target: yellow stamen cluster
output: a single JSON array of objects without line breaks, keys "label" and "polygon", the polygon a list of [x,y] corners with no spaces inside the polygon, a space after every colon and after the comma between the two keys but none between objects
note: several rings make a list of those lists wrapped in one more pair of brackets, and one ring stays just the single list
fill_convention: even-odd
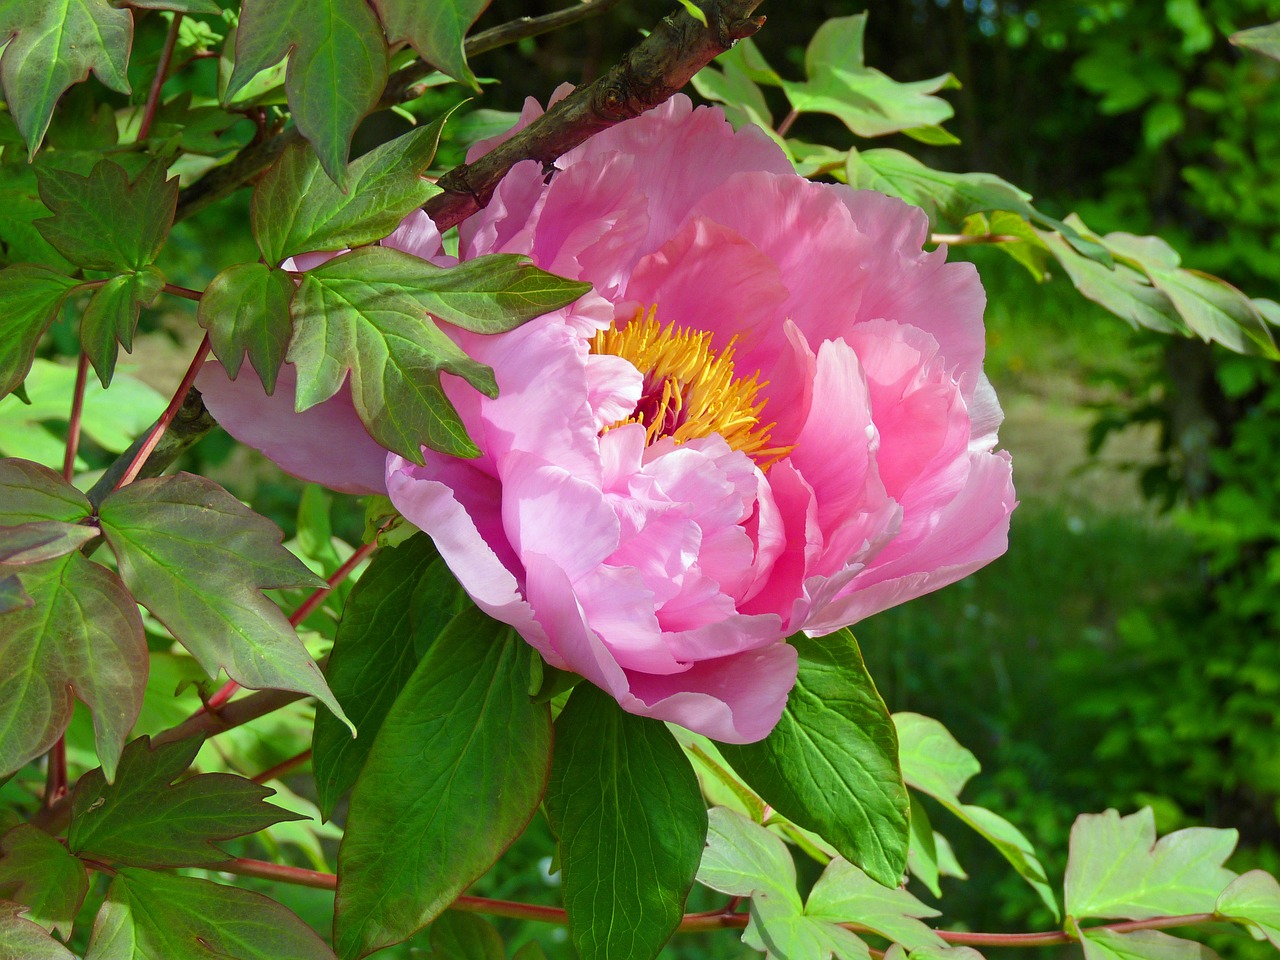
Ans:
[{"label": "yellow stamen cluster", "polygon": [[718,433],[731,447],[752,457],[764,469],[788,454],[791,447],[770,447],[770,432],[775,423],[761,424],[761,415],[767,401],[756,396],[764,384],[758,383],[758,375],[736,379],[733,360],[735,340],[718,353],[711,348],[711,333],[660,325],[653,308],[620,328],[612,327],[597,334],[590,344],[591,353],[615,355],[632,363],[644,376],[640,400],[632,416],[616,422],[606,429],[633,422],[645,425],[648,444],[668,435],[677,443]]}]

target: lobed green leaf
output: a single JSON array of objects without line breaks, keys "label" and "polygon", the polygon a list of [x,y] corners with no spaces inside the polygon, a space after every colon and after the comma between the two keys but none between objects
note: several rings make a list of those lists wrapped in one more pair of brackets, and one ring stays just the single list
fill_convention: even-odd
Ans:
[{"label": "lobed green leaf", "polygon": [[287,149],[256,185],[251,205],[251,228],[265,259],[272,264],[301,253],[337,250],[374,242],[390,234],[404,218],[441,190],[423,177],[434,156],[448,112],[431,123],[383,144],[354,161],[349,168],[349,180],[345,191],[323,176],[316,153],[300,143]]},{"label": "lobed green leaf", "polygon": [[0,527],[0,565],[22,565],[41,562],[57,558],[76,550],[100,534],[96,527],[50,520]]},{"label": "lobed green leaf", "polygon": [[114,574],[75,551],[45,562],[1,569],[14,576],[33,603],[5,613],[0,624],[0,777],[6,776],[51,748],[70,722],[73,704],[72,692],[92,710],[96,746],[107,775],[112,777],[126,738],[139,713],[149,663],[142,622],[132,597]]},{"label": "lobed green leaf", "polygon": [[94,924],[85,960],[208,960],[233,957],[237,960],[334,960],[333,952],[313,930],[289,910],[263,895],[205,880],[126,867],[117,873]]},{"label": "lobed green leaf", "polygon": [[789,639],[799,653],[798,676],[778,725],[762,742],[740,745],[720,744],[720,751],[747,784],[782,815],[820,836],[883,885],[897,886],[905,870],[909,843],[909,800],[898,762],[898,738],[891,718],[868,672],[852,634],[845,629],[825,637],[810,638],[801,633]]},{"label": "lobed green leaf", "polygon": [[76,956],[55,940],[41,927],[22,916],[26,909],[24,905],[0,900],[0,960],[77,960]]},{"label": "lobed green leaf", "polygon": [[810,892],[805,909],[805,915],[835,923],[855,922],[870,929],[892,942],[900,944],[909,951],[946,949],[947,943],[920,919],[939,916],[940,912],[925,905],[903,888],[883,886],[841,857],[830,862]]},{"label": "lobed green leaf", "polygon": [[20,824],[0,837],[0,900],[17,902],[27,908],[26,919],[48,930],[55,930],[65,938],[70,937],[73,923],[89,888],[86,869],[58,840],[31,824]]},{"label": "lobed green leaf", "polygon": [[251,511],[216,484],[201,477],[183,474],[137,481],[108,495],[99,508],[102,531],[116,556],[121,576],[139,602],[154,614],[195,657],[212,677],[221,669],[243,686],[294,691],[315,696],[340,718],[346,719],[314,661],[278,607],[261,592],[265,588],[296,586],[318,587],[324,584],[282,546],[280,529]]},{"label": "lobed green leaf", "polygon": [[1063,885],[1067,915],[1077,918],[1108,918],[1147,919],[1158,916],[1213,912],[1219,896],[1237,876],[1221,865],[1236,847],[1238,831],[1195,827],[1174,832],[1157,841],[1154,816],[1150,808],[1145,808],[1124,818],[1113,809],[1097,815],[1080,815],[1071,829],[1069,860]]},{"label": "lobed green leaf", "polygon": [[267,394],[273,394],[280,367],[283,363],[293,331],[290,306],[296,287],[289,274],[261,263],[242,263],[228,268],[217,275],[205,290],[197,310],[197,322],[208,331],[211,348],[231,379],[237,377],[246,352]]},{"label": "lobed green leaf", "polygon": [[139,271],[122,274],[108,280],[94,291],[82,317],[80,331],[81,343],[103,386],[108,386],[112,380],[118,355],[117,343],[130,353],[141,307],[152,305],[166,282],[164,276],[155,266],[148,266]]},{"label": "lobed green leaf", "polygon": [[130,742],[121,756],[116,783],[108,784],[101,770],[89,771],[76,784],[67,841],[69,849],[78,855],[133,866],[186,866],[212,864],[230,857],[214,843],[255,833],[275,823],[308,818],[264,802],[276,791],[239,776],[218,773],[195,775],[174,783],[187,771],[203,743],[202,738],[187,738],[151,748],[148,736]]},{"label": "lobed green leaf", "polygon": [[1232,34],[1229,39],[1232,44],[1251,50],[1273,59],[1280,60],[1280,23],[1271,23]]},{"label": "lobed green leaf", "polygon": [[1085,960],[1219,960],[1218,955],[1210,948],[1197,942],[1175,937],[1157,930],[1143,930],[1121,934],[1110,929],[1082,929],[1080,941]]},{"label": "lobed green leaf", "polygon": [[131,179],[124,167],[103,157],[86,176],[49,166],[38,171],[39,195],[53,216],[34,223],[46,240],[70,261],[84,268],[120,272],[139,271],[151,264],[159,253],[173,223],[178,193],[178,178],[168,179],[164,162],[154,159]]},{"label": "lobed green leaf", "polygon": [[1280,949],[1280,886],[1275,877],[1261,870],[1251,870],[1241,875],[1231,882],[1218,898],[1214,912],[1221,917],[1244,924],[1266,937],[1275,948]]},{"label": "lobed green leaf", "polygon": [[236,38],[235,63],[224,94],[224,103],[231,103],[254,76],[288,56],[286,87],[289,107],[299,131],[312,144],[327,175],[342,188],[347,184],[347,159],[354,128],[375,107],[387,81],[387,45],[376,15],[363,0],[244,0]]},{"label": "lobed green leaf", "polygon": [[68,294],[79,282],[47,267],[30,264],[19,264],[0,269],[0,398],[8,395],[22,383],[31,367],[39,340],[57,316]]},{"label": "lobed green leaf", "polygon": [[531,701],[531,651],[513,630],[471,607],[458,614],[427,651],[387,715],[351,797],[347,831],[340,847],[334,938],[339,955],[350,960],[405,939],[431,921],[491,865],[523,830],[543,797],[551,762],[551,726],[549,706]]},{"label": "lobed green leaf", "polygon": [[470,358],[441,331],[427,314],[481,333],[500,332],[575,300],[589,287],[545,273],[520,256],[500,255],[479,258],[445,269],[388,247],[361,247],[306,273],[292,303],[295,331],[287,359],[298,367],[297,407],[300,412],[335,395],[350,372],[355,409],[373,438],[388,449],[422,464],[422,445],[456,456],[475,456],[479,453],[439,382],[442,371],[461,377],[490,397],[498,393],[492,370]]},{"label": "lobed green leaf", "polygon": [[662,722],[625,713],[612,697],[586,682],[577,686],[555,723],[555,750],[545,803],[550,826],[559,839],[559,857],[570,936],[582,960],[605,960],[618,956],[646,960],[657,955],[681,922],[685,900],[694,879],[707,835],[707,815],[698,782],[678,743]]},{"label": "lobed green leaf", "polygon": [[406,41],[430,64],[449,76],[478,90],[480,86],[466,61],[463,45],[466,32],[489,4],[491,0],[435,0],[429,5],[410,0],[373,0],[390,43]]},{"label": "lobed green leaf", "polygon": [[0,61],[0,76],[7,106],[27,146],[29,155],[33,157],[44,136],[59,97],[72,85],[86,79],[90,71],[106,86],[120,93],[131,93],[126,71],[134,26],[130,12],[115,8],[106,0],[0,0],[0,43],[7,43]]}]

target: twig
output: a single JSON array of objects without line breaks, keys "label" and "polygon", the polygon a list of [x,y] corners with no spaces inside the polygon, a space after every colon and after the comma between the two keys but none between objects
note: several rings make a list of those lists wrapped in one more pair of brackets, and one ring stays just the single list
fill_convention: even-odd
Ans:
[{"label": "twig", "polygon": [[89,360],[86,352],[82,351],[79,358],[70,414],[68,422],[68,430],[62,475],[69,484],[74,476],[74,466],[80,438],[84,396],[86,390]]},{"label": "twig", "polygon": [[931,233],[928,242],[934,244],[946,244],[954,246],[992,244],[1016,242],[1024,241],[1024,238],[1013,235],[991,234],[949,234]]},{"label": "twig", "polygon": [[300,753],[285,760],[251,778],[256,783],[262,784],[278,778],[310,760],[312,756],[312,749],[308,748]]},{"label": "twig", "polygon": [[500,181],[515,163],[532,158],[548,165],[595,134],[657,106],[681,88],[700,69],[739,40],[757,33],[765,19],[751,15],[762,0],[709,0],[703,8],[711,28],[705,28],[683,9],[665,18],[615,66],[589,86],[580,87],[510,139],[472,163],[454,168],[437,181],[442,190],[423,207],[441,231],[460,223],[486,205]]},{"label": "twig", "polygon": [[166,36],[155,75],[149,91],[142,120],[140,124],[136,140],[141,143],[148,136],[160,102],[161,90],[166,80],[176,45],[183,13],[175,13]]},{"label": "twig", "polygon": [[[227,196],[271,166],[286,147],[303,139],[294,126],[286,131],[241,151],[233,161],[210,172],[180,192],[175,220],[180,221]],[[464,41],[464,52],[468,58],[531,37],[600,15],[616,4],[620,0],[584,0],[576,6],[539,17],[522,17],[482,32]],[[383,109],[415,98],[423,92],[415,86],[436,67],[419,60],[392,75],[375,109]]]},{"label": "twig", "polygon": [[48,755],[48,766],[45,795],[43,805],[46,810],[51,809],[66,798],[68,794],[67,768],[65,746],[65,735],[58,737]]},{"label": "twig", "polygon": [[149,433],[147,439],[135,455],[133,460],[115,485],[114,489],[119,489],[136,479],[149,456],[156,447],[159,441],[184,404],[196,378],[210,350],[210,342],[207,333],[195,354],[182,381],[165,411]]},{"label": "twig", "polygon": [[798,109],[792,109],[777,127],[776,132],[780,137],[785,137],[799,115]]}]

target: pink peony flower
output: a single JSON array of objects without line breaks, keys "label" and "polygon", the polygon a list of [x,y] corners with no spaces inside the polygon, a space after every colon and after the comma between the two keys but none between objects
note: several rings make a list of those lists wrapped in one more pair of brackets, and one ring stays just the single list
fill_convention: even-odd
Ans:
[{"label": "pink peony flower", "polygon": [[[775,726],[795,678],[797,657],[784,638],[799,630],[826,633],[961,578],[1004,552],[1014,496],[1008,454],[993,452],[1001,411],[982,372],[984,291],[971,264],[945,262],[945,251],[922,252],[928,225],[921,211],[884,195],[803,180],[769,138],[750,126],[734,133],[720,112],[678,96],[659,109],[600,134],[561,158],[549,183],[532,160],[513,167],[486,209],[461,225],[460,256],[519,251],[549,271],[592,282],[594,291],[575,304],[496,337],[449,333],[469,354],[494,368],[501,395],[491,400],[451,377],[445,385],[483,456],[467,461],[428,452],[422,468],[376,447],[356,419],[347,393],[300,415],[292,413],[288,366],[274,397],[266,398],[247,373],[234,387],[213,373],[199,383],[213,414],[235,435],[261,448],[289,472],[348,491],[386,491],[405,516],[430,534],[455,575],[481,609],[513,626],[552,665],[584,675],[633,713],[660,718],[730,743],[760,740]],[[385,243],[444,265],[451,262],[426,214],[414,214]]]}]

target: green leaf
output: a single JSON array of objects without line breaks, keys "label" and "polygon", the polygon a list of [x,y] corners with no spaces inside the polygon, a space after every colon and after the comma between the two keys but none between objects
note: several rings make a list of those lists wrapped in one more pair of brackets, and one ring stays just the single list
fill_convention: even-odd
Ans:
[{"label": "green leaf", "polygon": [[467,31],[489,4],[490,0],[435,0],[430,5],[411,0],[373,0],[390,43],[406,41],[429,63],[449,76],[479,91],[479,84],[466,62],[463,43]]},{"label": "green leaf", "polygon": [[959,794],[970,779],[980,771],[981,766],[972,753],[957,742],[940,722],[920,714],[901,712],[892,715],[898,735],[901,767],[905,781],[912,787],[937,798],[957,803]]},{"label": "green leaf", "polygon": [[1071,831],[1069,859],[1065,877],[1065,904],[1068,915],[1080,919],[1092,917],[1107,918],[1147,919],[1158,916],[1213,912],[1218,897],[1237,875],[1221,866],[1237,845],[1238,831],[1206,828],[1182,829],[1157,841],[1154,816],[1150,808],[1145,808],[1124,818],[1114,810],[1078,817]]},{"label": "green leaf", "polygon": [[1185,335],[1190,333],[1168,296],[1151,285],[1141,273],[1122,263],[1116,263],[1111,268],[1078,254],[1061,236],[1044,231],[1040,236],[1081,294],[1136,327],[1143,327],[1163,333]]},{"label": "green leaf", "polygon": [[100,534],[96,527],[51,520],[0,527],[0,564],[21,565],[41,562],[59,557],[76,550]]},{"label": "green leaf", "polygon": [[1230,43],[1251,50],[1276,60],[1280,60],[1280,23],[1273,23],[1237,32],[1229,37]]},{"label": "green leaf", "polygon": [[613,698],[588,683],[577,686],[555,723],[555,751],[545,804],[550,825],[559,839],[560,864],[570,935],[579,956],[585,960],[625,957],[643,960],[656,956],[679,925],[707,835],[707,815],[696,778],[678,743],[662,722],[625,713]]},{"label": "green leaf", "polygon": [[953,173],[930,168],[906,153],[891,149],[874,149],[864,151],[850,150],[846,169],[850,186],[860,189],[870,189],[896,196],[923,209],[934,226],[958,225],[972,213],[1006,210],[1028,218],[1033,214],[1029,194],[997,176],[985,173]]},{"label": "green leaf", "polygon": [[113,376],[118,354],[117,342],[130,353],[141,307],[152,305],[165,283],[165,276],[153,266],[148,266],[139,271],[120,275],[110,279],[94,291],[82,317],[80,332],[81,342],[104,388],[109,385]]},{"label": "green leaf", "polygon": [[28,907],[27,919],[49,930],[56,930],[65,938],[70,936],[73,922],[88,891],[89,885],[85,867],[53,837],[31,824],[21,824],[0,837],[0,899],[12,901]]},{"label": "green leaf", "polygon": [[0,42],[8,42],[0,62],[0,73],[7,105],[28,148],[29,155],[33,156],[45,134],[58,99],[68,87],[87,78],[90,71],[106,86],[120,93],[131,93],[126,71],[133,30],[132,17],[127,11],[116,9],[106,0],[46,0],[36,3],[25,0],[0,0]]},{"label": "green leaf", "polygon": [[855,135],[874,137],[921,127],[935,126],[950,118],[954,111],[948,102],[930,95],[955,83],[950,73],[918,82],[898,83],[877,69],[866,67],[863,57],[863,41],[867,15],[863,14],[827,20],[818,30],[807,48],[805,60],[808,80],[805,84],[783,80],[782,85],[794,109],[800,112],[821,112],[837,116]]},{"label": "green leaf", "polygon": [[25,591],[16,576],[0,573],[0,614],[5,614],[32,607],[34,601]]},{"label": "green leaf", "polygon": [[439,381],[442,370],[461,377],[490,397],[497,394],[492,370],[466,356],[426,314],[484,334],[505,330],[577,299],[588,287],[540,271],[525,258],[512,255],[482,257],[445,269],[391,248],[365,246],[306,272],[292,305],[295,333],[287,358],[297,366],[297,407],[300,412],[335,395],[350,372],[355,409],[371,435],[383,446],[415,462],[422,463],[422,444],[451,455],[475,457],[478,453]]},{"label": "green leaf", "polygon": [[324,584],[282,546],[280,529],[248,509],[219,486],[203,478],[181,473],[173,476],[137,481],[108,495],[99,508],[102,530],[117,558],[121,576],[139,602],[154,614],[214,677],[220,668],[245,688],[295,691],[315,696],[340,718],[346,720],[319,670],[279,608],[261,592],[265,588],[295,586],[318,587]]},{"label": "green leaf", "polygon": [[0,900],[0,960],[76,960],[76,956],[51,937],[40,926],[20,916],[27,908],[23,905]]},{"label": "green leaf", "polygon": [[514,630],[471,608],[459,613],[428,650],[385,719],[351,797],[347,830],[339,851],[335,944],[339,954],[348,960],[401,941],[431,921],[492,865],[525,827],[541,800],[551,765],[551,724],[549,707],[530,701],[531,654]]},{"label": "green leaf", "polygon": [[798,912],[803,906],[796,888],[796,875],[794,862],[785,844],[778,836],[741,815],[723,807],[716,807],[709,810],[707,842],[697,873],[698,882],[710,888],[733,896],[752,897],[763,892],[776,900],[789,902]]},{"label": "green leaf", "polygon": [[108,775],[113,777],[117,759],[140,709],[147,669],[147,649],[141,620],[134,601],[115,574],[75,552],[45,562],[9,568],[33,602],[31,606],[6,613],[0,625],[0,778],[50,749],[72,719],[72,692],[92,710],[96,748]]},{"label": "green leaf", "polygon": [[385,87],[387,76],[387,48],[379,22],[364,0],[245,0],[236,37],[236,61],[223,98],[228,105],[255,75],[289,55],[286,83],[289,108],[300,132],[312,144],[326,173],[337,185],[345,187],[347,180],[346,164],[352,135],[360,120],[374,108]]},{"label": "green leaf", "polygon": [[941,889],[939,885],[939,872],[937,842],[927,812],[917,796],[911,794],[910,813],[910,845],[908,853],[908,869],[913,876],[920,880],[936,899],[941,897]]},{"label": "green leaf", "polygon": [[493,925],[483,918],[474,914],[446,910],[431,925],[430,932],[431,956],[444,960],[505,960],[506,956],[501,936]]},{"label": "green leaf", "polygon": [[955,741],[938,721],[912,713],[893,714],[899,737],[901,763],[904,780],[909,787],[931,795],[953,814],[991,843],[1032,887],[1055,916],[1059,916],[1059,910],[1052,888],[1029,840],[1015,827],[1002,817],[982,807],[960,802],[958,795],[970,778],[980,770],[980,765],[970,752]]},{"label": "green leaf", "polygon": [[1243,924],[1265,936],[1273,946],[1280,950],[1280,885],[1274,877],[1262,870],[1251,870],[1237,877],[1220,895],[1214,912],[1219,916]]},{"label": "green leaf", "polygon": [[444,624],[439,621],[458,612],[465,597],[440,557],[428,535],[419,533],[398,547],[381,549],[349,595],[325,672],[330,687],[362,735],[353,739],[349,731],[329,715],[317,715],[313,743],[313,766],[319,806],[326,820],[330,817],[337,801],[354,785],[385,719],[425,651]]},{"label": "green leaf", "polygon": [[0,459],[0,516],[0,526],[25,524],[40,521],[54,521],[72,524],[91,516],[93,508],[86,496],[55,472],[39,464],[19,459]]},{"label": "green leaf", "polygon": [[207,330],[213,352],[233,380],[237,376],[246,352],[267,393],[272,393],[294,329],[289,307],[296,288],[289,274],[261,263],[241,263],[220,272],[205,290],[197,308],[197,322]]},{"label": "green leaf", "polygon": [[31,367],[38,342],[57,316],[64,300],[77,281],[46,267],[30,264],[20,264],[0,269],[0,397],[6,396],[21,384]]},{"label": "green leaf", "polygon": [[54,216],[34,223],[46,240],[70,261],[84,268],[124,272],[141,270],[156,259],[173,223],[178,191],[178,178],[168,179],[164,162],[155,159],[131,179],[124,168],[105,157],[85,176],[48,166],[38,172],[40,197]]},{"label": "green leaf", "polygon": [[334,955],[319,936],[292,912],[262,895],[205,880],[130,868],[121,869],[111,884],[106,901],[96,918],[85,960],[212,960],[219,957],[240,960],[333,960]]},{"label": "green leaf", "polygon": [[354,161],[349,168],[350,181],[345,192],[324,177],[314,152],[300,144],[289,147],[256,185],[251,205],[251,228],[265,259],[272,264],[305,252],[337,250],[372,243],[390,234],[404,218],[441,190],[423,177],[434,156],[447,114],[434,121],[380,146]]},{"label": "green leaf", "polygon": [[720,744],[720,751],[747,784],[783,816],[816,833],[883,885],[897,886],[905,870],[909,840],[909,800],[899,767],[897,734],[889,714],[865,666],[853,635],[846,630],[824,637],[808,638],[802,632],[789,639],[799,653],[798,676],[778,725],[762,742],[742,745]]},{"label": "green leaf", "polygon": [[827,960],[831,957],[841,960],[870,960],[870,952],[866,944],[849,930],[826,921],[808,916],[796,910],[790,902],[778,900],[766,894],[759,894],[751,899],[749,911],[751,918],[742,938],[747,945],[766,952],[766,960]]},{"label": "green leaf", "polygon": [[129,744],[121,758],[116,784],[108,784],[99,769],[88,772],[78,781],[74,795],[67,847],[77,855],[133,866],[186,866],[212,864],[230,857],[213,843],[258,832],[277,822],[307,818],[264,802],[276,791],[235,775],[216,773],[192,776],[174,783],[190,766],[203,743],[201,738],[188,738],[150,748],[150,738],[142,737]]},{"label": "green leaf", "polygon": [[1080,940],[1085,960],[1218,960],[1218,954],[1201,943],[1175,937],[1156,930],[1142,930],[1124,934],[1105,929],[1083,929]]},{"label": "green leaf", "polygon": [[904,889],[882,885],[842,858],[836,858],[830,862],[810,892],[805,910],[806,915],[835,923],[856,922],[911,951],[926,949],[945,949],[948,943],[919,920],[940,915],[938,911],[926,906]]},{"label": "green leaf", "polygon": [[1153,286],[1166,296],[1186,327],[1205,340],[1213,340],[1239,353],[1258,353],[1274,358],[1280,357],[1270,328],[1255,304],[1235,287],[1217,277],[1197,271],[1180,268],[1180,258],[1176,251],[1160,238],[1116,232],[1102,238],[1108,249],[1127,265],[1146,274]]}]

